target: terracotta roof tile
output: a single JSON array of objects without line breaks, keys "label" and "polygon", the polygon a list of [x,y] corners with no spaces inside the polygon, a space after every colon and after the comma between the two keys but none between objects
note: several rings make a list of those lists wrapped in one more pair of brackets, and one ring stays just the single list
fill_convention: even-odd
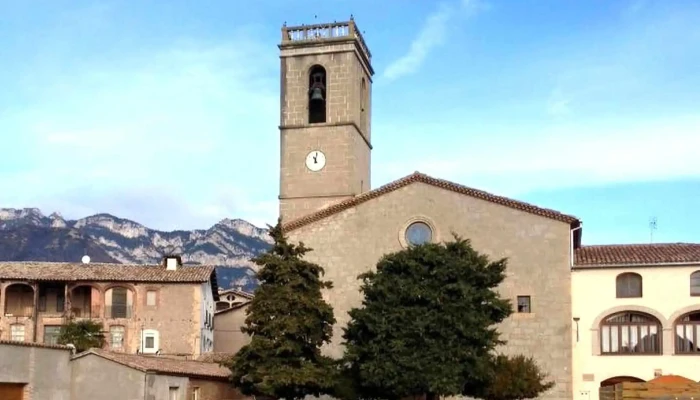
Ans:
[{"label": "terracotta roof tile", "polygon": [[657,244],[635,244],[583,246],[575,251],[575,267],[600,267],[622,265],[639,265],[681,263],[700,263],[700,243],[661,243]]},{"label": "terracotta roof tile", "polygon": [[554,210],[539,207],[531,204],[500,196],[445,180],[434,178],[416,171],[415,173],[389,183],[376,189],[363,193],[350,199],[345,200],[313,213],[287,223],[282,227],[286,231],[291,231],[361,204],[414,183],[419,182],[501,205],[526,212],[575,225],[581,222],[576,217],[564,214]]},{"label": "terracotta roof tile", "polygon": [[65,350],[72,350],[72,348],[67,346],[61,345],[54,345],[41,343],[29,342],[14,341],[4,340],[0,340],[0,345],[6,345],[26,347],[44,348],[48,349]]},{"label": "terracotta roof tile", "polygon": [[237,353],[214,352],[211,352],[200,355],[197,360],[203,362],[216,363],[222,363],[227,361],[231,359]]},{"label": "terracotta roof tile", "polygon": [[225,380],[229,378],[231,371],[217,363],[200,361],[175,359],[157,356],[152,356],[131,354],[111,352],[99,349],[91,349],[72,358],[75,359],[91,354],[95,355],[140,371],[147,372],[203,378],[213,378],[219,380]]},{"label": "terracotta roof tile", "polygon": [[183,266],[171,272],[161,265],[106,264],[94,263],[89,264],[45,262],[0,262],[0,279],[31,280],[42,281],[46,280],[57,281],[105,281],[193,283],[206,282],[211,278],[215,270],[214,266]]}]

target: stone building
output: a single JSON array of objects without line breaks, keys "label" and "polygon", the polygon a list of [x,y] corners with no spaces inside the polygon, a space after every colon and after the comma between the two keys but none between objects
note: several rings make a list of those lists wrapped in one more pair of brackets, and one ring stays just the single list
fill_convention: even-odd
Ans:
[{"label": "stone building", "polygon": [[517,311],[499,327],[507,341],[505,352],[533,355],[556,382],[556,386],[544,397],[554,399],[572,399],[572,360],[571,269],[575,247],[580,247],[581,223],[576,217],[485,192],[416,172],[371,191],[370,179],[372,66],[371,54],[354,21],[282,29],[281,56],[281,124],[280,214],[291,241],[302,241],[314,250],[306,258],[323,266],[335,289],[323,294],[333,307],[338,322],[334,330],[334,342],[325,350],[332,356],[342,356],[342,328],[348,321],[348,310],[361,304],[358,275],[374,267],[381,256],[413,244],[449,239],[453,232],[471,240],[474,247],[494,259],[509,258],[507,279],[500,289],[502,295],[517,304]]},{"label": "stone building", "polygon": [[[598,332],[602,332],[601,318],[613,312],[643,311],[663,328],[664,355],[673,345],[671,329],[696,329],[695,313],[700,307],[686,294],[667,309],[647,301],[611,300],[604,295],[592,302],[586,297],[591,288],[610,287],[612,274],[642,267],[638,260],[646,259],[660,269],[656,272],[644,269],[656,285],[685,285],[700,258],[697,244],[677,249],[675,256],[685,263],[678,268],[676,282],[671,284],[669,275],[662,278],[658,271],[671,271],[660,264],[668,262],[657,247],[582,246],[582,222],[576,217],[416,172],[375,189],[370,188],[372,75],[371,54],[353,19],[348,22],[282,28],[281,51],[280,177],[279,210],[285,231],[291,240],[303,242],[314,250],[306,258],[324,267],[335,287],[323,295],[335,309],[334,341],[325,351],[336,358],[342,355],[342,327],[348,323],[348,310],[361,305],[358,275],[373,268],[383,254],[400,250],[410,245],[449,239],[453,232],[472,241],[474,248],[493,259],[508,258],[507,278],[499,288],[501,295],[512,300],[516,312],[498,327],[508,344],[500,350],[534,356],[557,385],[542,398],[553,399],[590,398],[583,396],[589,380],[598,383],[624,371],[623,364],[644,369],[646,378],[654,365],[663,365],[643,357],[625,363],[612,357],[598,358],[596,344],[591,357],[581,355],[591,343],[599,343]],[[614,260],[606,269],[590,268],[589,261],[593,255],[606,262]],[[694,362],[676,363],[672,371],[683,370]],[[572,315],[572,289],[576,294],[574,308],[576,315]],[[655,307],[666,312],[651,312]]]},{"label": "stone building", "polygon": [[131,353],[155,353],[193,358],[213,350],[213,330],[215,305],[218,295],[215,268],[207,266],[183,266],[178,257],[167,257],[158,265],[87,264],[29,262],[0,262],[0,307],[2,314],[0,321],[0,339],[7,340],[55,344],[61,327],[70,320],[91,319],[102,323],[110,350]]}]

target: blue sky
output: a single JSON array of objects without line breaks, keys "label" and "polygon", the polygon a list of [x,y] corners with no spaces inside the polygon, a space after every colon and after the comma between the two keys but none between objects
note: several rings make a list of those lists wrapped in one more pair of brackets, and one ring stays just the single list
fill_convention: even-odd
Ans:
[{"label": "blue sky", "polygon": [[162,229],[206,228],[224,217],[243,218],[259,225],[276,220],[279,155],[279,50],[280,26],[347,19],[352,13],[372,51],[376,73],[373,91],[373,187],[418,171],[576,215],[584,221],[585,244],[649,242],[649,217],[658,218],[654,242],[700,241],[700,4],[696,1],[593,0],[469,1],[346,0],[324,1],[281,0],[237,1],[0,1],[0,145],[0,206],[38,207],[47,213],[58,211],[70,219],[104,211]]}]

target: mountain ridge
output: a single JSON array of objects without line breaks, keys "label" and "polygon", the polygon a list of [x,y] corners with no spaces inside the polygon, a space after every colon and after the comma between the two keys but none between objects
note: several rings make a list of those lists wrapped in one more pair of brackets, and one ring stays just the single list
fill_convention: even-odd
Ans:
[{"label": "mountain ridge", "polygon": [[257,267],[250,259],[268,249],[272,242],[265,229],[256,226],[242,219],[225,218],[206,229],[163,231],[149,228],[137,222],[107,213],[100,213],[73,220],[66,219],[57,211],[46,216],[39,208],[0,208],[0,261],[34,261],[79,262],[83,255],[88,254],[93,262],[110,262],[126,264],[157,264],[165,253],[180,253],[185,264],[204,264],[216,266],[220,286],[225,288],[236,287],[245,290],[254,290],[257,285],[256,273]]}]

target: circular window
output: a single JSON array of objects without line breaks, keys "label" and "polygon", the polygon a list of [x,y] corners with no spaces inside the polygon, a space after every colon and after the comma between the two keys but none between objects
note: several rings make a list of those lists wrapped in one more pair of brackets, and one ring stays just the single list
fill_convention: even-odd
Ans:
[{"label": "circular window", "polygon": [[432,241],[432,230],[429,225],[423,222],[415,222],[410,224],[406,230],[405,237],[407,243],[411,245],[419,245],[427,243]]}]

